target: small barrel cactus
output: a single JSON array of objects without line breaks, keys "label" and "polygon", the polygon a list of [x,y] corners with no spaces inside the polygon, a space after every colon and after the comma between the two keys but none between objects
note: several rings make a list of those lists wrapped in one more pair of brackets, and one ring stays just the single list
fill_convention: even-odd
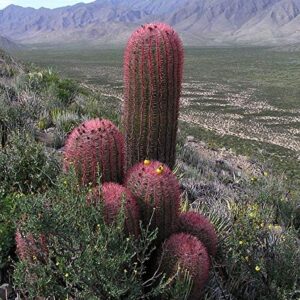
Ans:
[{"label": "small barrel cactus", "polygon": [[193,282],[191,293],[188,299],[191,300],[196,300],[201,299],[202,290],[208,280],[210,264],[208,255],[205,246],[195,237],[185,233],[180,233],[178,234],[173,234],[169,239],[165,241],[162,247],[162,252],[159,261],[161,265],[161,271],[166,273],[169,276],[173,276],[179,269],[179,280],[184,273],[187,270]]},{"label": "small barrel cactus", "polygon": [[48,249],[47,245],[46,238],[44,235],[40,235],[38,239],[35,239],[32,234],[29,234],[25,236],[21,234],[20,230],[17,230],[15,238],[16,242],[16,252],[17,254],[21,260],[25,260],[30,262],[41,261],[45,261],[46,258],[48,254]]},{"label": "small barrel cactus", "polygon": [[175,161],[175,153],[178,122],[179,108],[183,67],[183,49],[181,41],[177,34],[170,26],[161,23],[144,25],[134,32],[128,42],[125,50],[124,61],[124,77],[125,87],[123,115],[123,125],[125,129],[126,169],[147,158],[160,161],[173,168]]},{"label": "small barrel cactus", "polygon": [[206,248],[209,255],[213,256],[216,254],[217,246],[217,236],[213,225],[207,218],[200,214],[195,212],[190,211],[192,212],[188,212],[180,214],[178,222],[178,231],[188,233],[198,238],[203,244]]},{"label": "small barrel cactus", "polygon": [[91,193],[87,198],[89,203],[97,204],[99,201],[103,201],[103,205],[104,219],[107,224],[112,224],[117,218],[121,211],[122,205],[124,209],[125,221],[124,228],[126,233],[138,236],[140,231],[139,223],[140,219],[140,214],[138,205],[136,200],[128,189],[116,183],[104,183],[101,190],[96,186]]},{"label": "small barrel cactus", "polygon": [[151,219],[150,229],[158,228],[158,241],[162,241],[174,232],[176,229],[180,203],[180,193],[179,184],[175,176],[167,166],[157,161],[153,161],[145,160],[144,162],[137,164],[130,169],[125,179],[125,185],[132,193],[136,198],[140,207],[142,221],[144,225],[148,225]]},{"label": "small barrel cactus", "polygon": [[122,135],[115,125],[109,120],[92,119],[84,122],[70,133],[65,145],[64,158],[64,169],[68,170],[72,164],[81,184],[85,185],[90,183],[95,186],[98,182],[101,175],[101,182],[122,182],[123,178],[124,158],[124,140]]}]

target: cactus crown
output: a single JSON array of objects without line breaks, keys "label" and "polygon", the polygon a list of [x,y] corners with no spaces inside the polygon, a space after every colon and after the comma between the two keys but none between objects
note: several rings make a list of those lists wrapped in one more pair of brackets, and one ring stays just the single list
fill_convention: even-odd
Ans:
[{"label": "cactus crown", "polygon": [[155,159],[167,164],[171,168],[174,166],[177,128],[182,77],[183,61],[183,49],[181,41],[176,33],[170,26],[160,23],[144,25],[134,32],[129,40],[125,51],[124,60],[124,78],[125,86],[123,123],[126,130],[125,132],[126,150],[127,159],[126,163],[128,168],[146,158]]},{"label": "cactus crown", "polygon": [[72,131],[67,140],[65,145],[64,160],[64,169],[67,171],[71,164],[75,167],[75,171],[81,184],[86,184],[91,183],[96,186],[101,175],[101,182],[106,182],[110,181],[117,182],[121,182],[123,178],[124,158],[124,142],[122,134],[112,122],[108,120],[93,119],[84,122]]}]

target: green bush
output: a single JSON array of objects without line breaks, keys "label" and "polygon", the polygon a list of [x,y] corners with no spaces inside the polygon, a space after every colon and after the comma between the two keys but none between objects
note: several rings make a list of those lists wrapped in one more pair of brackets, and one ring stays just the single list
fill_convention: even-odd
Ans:
[{"label": "green bush", "polygon": [[0,272],[6,268],[8,264],[10,258],[10,254],[14,257],[14,251],[13,253],[14,245],[15,226],[18,216],[18,204],[25,196],[19,193],[4,196],[0,187]]},{"label": "green bush", "polygon": [[53,153],[47,153],[45,147],[34,140],[32,136],[27,133],[18,132],[11,135],[9,139],[9,145],[3,149],[0,149],[0,183],[3,193],[7,194],[17,192],[27,193],[29,192],[44,191],[53,183],[59,171],[59,164]]},{"label": "green bush", "polygon": [[149,228],[143,228],[140,238],[125,235],[123,230],[124,226],[124,213],[121,212],[115,223],[108,225],[104,222],[101,205],[96,206],[87,204],[86,195],[88,191],[80,191],[73,174],[60,179],[56,188],[43,195],[39,195],[21,203],[21,214],[27,217],[19,224],[21,233],[25,236],[30,233],[37,238],[42,234],[46,236],[47,246],[47,254],[44,250],[43,260],[34,256],[30,259],[17,263],[14,275],[15,284],[21,294],[33,299],[41,296],[62,299],[148,299],[162,294],[169,295],[175,290],[178,297],[173,299],[184,299],[189,287],[189,281],[176,280],[176,276],[168,278],[159,273],[147,274],[147,265],[154,249],[152,243],[156,237],[156,231],[150,233]]},{"label": "green bush", "polygon": [[39,92],[39,93],[44,92],[51,91],[51,93],[65,105],[69,105],[73,100],[76,94],[78,93],[79,89],[78,85],[73,81],[69,79],[61,79],[58,74],[50,70],[45,70],[41,71],[31,72],[26,74],[24,79],[23,84],[28,85],[29,90]]}]

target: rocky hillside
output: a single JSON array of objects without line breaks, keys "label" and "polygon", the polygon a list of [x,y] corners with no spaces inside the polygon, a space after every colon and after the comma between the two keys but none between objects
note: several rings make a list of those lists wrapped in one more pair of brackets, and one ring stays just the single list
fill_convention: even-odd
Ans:
[{"label": "rocky hillside", "polygon": [[125,42],[133,28],[145,22],[160,21],[169,23],[179,31],[184,40],[185,44],[206,45],[225,44],[292,44],[300,41],[300,0],[179,0],[158,0],[154,1],[146,0],[98,0],[92,3],[86,4],[80,3],[76,5],[51,10],[43,8],[39,9],[25,8],[13,5],[8,7],[0,12],[0,33],[16,41],[27,43],[52,43],[65,41],[72,42],[87,41],[97,44],[113,43],[118,44]]},{"label": "rocky hillside", "polygon": [[7,51],[20,49],[21,47],[20,45],[15,43],[8,39],[2,36],[0,36],[0,49],[2,49],[7,50]]}]

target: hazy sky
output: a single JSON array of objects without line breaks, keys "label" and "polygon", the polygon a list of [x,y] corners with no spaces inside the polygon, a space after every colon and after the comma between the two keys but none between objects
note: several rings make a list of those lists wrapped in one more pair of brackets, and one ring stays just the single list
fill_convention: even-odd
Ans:
[{"label": "hazy sky", "polygon": [[59,7],[76,4],[77,3],[82,2],[87,3],[95,1],[93,0],[0,0],[0,9],[2,9],[11,4],[17,5],[25,7],[31,7],[38,8],[42,7],[53,8]]}]

